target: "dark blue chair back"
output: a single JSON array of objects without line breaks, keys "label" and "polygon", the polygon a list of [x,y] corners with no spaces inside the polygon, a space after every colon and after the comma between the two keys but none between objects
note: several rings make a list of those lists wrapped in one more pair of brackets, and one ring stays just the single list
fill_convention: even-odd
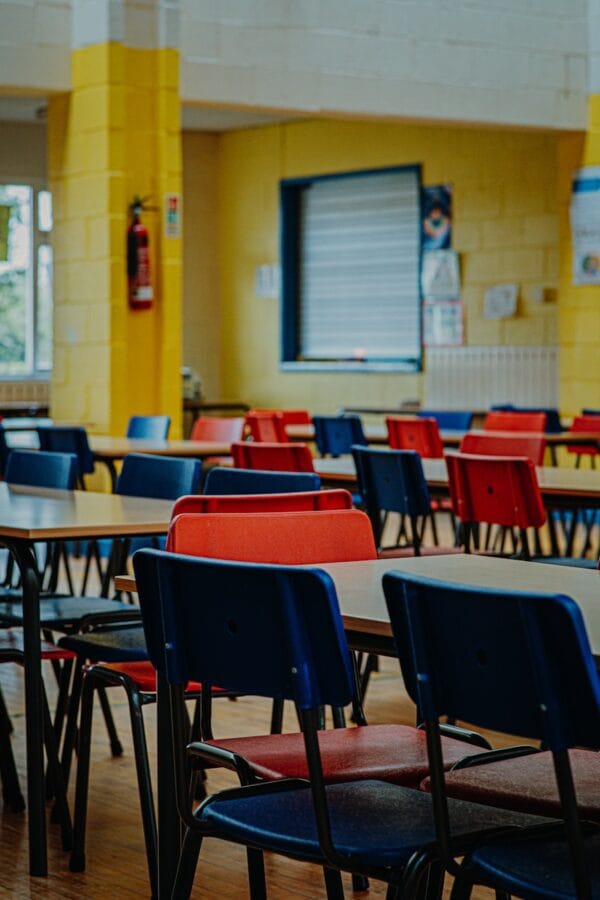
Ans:
[{"label": "dark blue chair back", "polygon": [[46,426],[37,428],[40,445],[40,449],[44,451],[75,454],[78,462],[78,477],[94,472],[94,457],[89,445],[86,430],[82,427],[58,426]]},{"label": "dark blue chair back", "polygon": [[5,469],[5,480],[10,483],[37,487],[70,490],[74,489],[78,473],[78,461],[76,455],[69,453],[59,453],[31,450],[14,450],[9,453]]},{"label": "dark blue chair back", "polygon": [[587,408],[583,408],[582,411],[582,415],[595,415],[600,416],[600,409]]},{"label": "dark blue chair back", "polygon": [[175,500],[181,496],[197,492],[201,471],[201,464],[199,460],[140,454],[130,454],[125,457],[117,482],[116,494],[162,499]]},{"label": "dark blue chair back", "polygon": [[575,746],[600,748],[600,684],[580,610],[572,599],[563,595],[525,593],[446,584],[438,581],[397,572],[384,574],[383,585],[394,637],[407,690],[425,720],[431,721],[446,715],[482,727],[543,741],[549,749],[557,752]]},{"label": "dark blue chair back", "polygon": [[8,457],[10,453],[10,448],[7,443],[6,438],[6,433],[0,424],[0,475],[4,478],[4,474]]},{"label": "dark blue chair back", "polygon": [[135,415],[130,417],[126,434],[127,438],[138,439],[146,439],[167,440],[171,421],[169,416],[163,415]]},{"label": "dark blue chair back", "polygon": [[564,429],[561,421],[559,412],[557,408],[535,407],[527,407],[517,406],[510,403],[505,404],[495,404],[489,408],[494,411],[509,411],[529,413],[542,412],[546,413],[546,424],[545,433],[560,433]]},{"label": "dark blue chair back", "polygon": [[203,492],[212,495],[235,494],[256,494],[302,492],[319,490],[321,485],[319,474],[310,472],[302,473],[254,470],[219,467],[214,467],[207,472]]},{"label": "dark blue chair back", "polygon": [[172,685],[194,680],[239,692],[274,698],[295,700],[300,709],[313,709],[320,705],[345,706],[353,698],[353,679],[349,653],[334,586],[330,577],[322,570],[207,560],[143,549],[134,555],[133,562],[149,655],[156,668],[165,675]]},{"label": "dark blue chair back", "polygon": [[417,415],[423,418],[434,418],[437,422],[438,426],[440,430],[447,430],[468,431],[472,426],[473,413],[469,411],[431,410],[420,410]]},{"label": "dark blue chair back", "polygon": [[368,442],[365,436],[360,418],[356,415],[343,415],[341,416],[313,416],[314,434],[317,449],[322,456],[328,455],[337,456],[350,453],[352,445],[359,445],[366,446]]},{"label": "dark blue chair back", "polygon": [[395,450],[380,448],[368,448],[353,446],[352,451],[356,467],[359,486],[365,506],[373,527],[376,544],[381,545],[381,534],[382,512],[394,512],[413,518],[430,515],[431,511],[429,490],[425,479],[421,458],[415,450]]}]

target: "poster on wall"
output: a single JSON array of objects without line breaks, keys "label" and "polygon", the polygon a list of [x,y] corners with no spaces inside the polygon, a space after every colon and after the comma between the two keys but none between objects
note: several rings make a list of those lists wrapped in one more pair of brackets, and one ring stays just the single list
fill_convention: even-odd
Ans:
[{"label": "poster on wall", "polygon": [[423,251],[448,249],[451,245],[452,231],[452,187],[448,184],[423,186],[421,192],[421,239]]},{"label": "poster on wall", "polygon": [[576,170],[573,177],[570,212],[573,250],[573,281],[575,285],[592,284],[600,284],[600,165]]},{"label": "poster on wall", "polygon": [[441,302],[425,303],[423,307],[423,345],[428,346],[462,346],[464,342],[464,308],[462,302],[442,301]]},{"label": "poster on wall", "polygon": [[424,301],[449,300],[459,301],[460,297],[460,284],[458,255],[454,250],[447,249],[445,250],[430,250],[423,253],[421,271],[421,291]]}]

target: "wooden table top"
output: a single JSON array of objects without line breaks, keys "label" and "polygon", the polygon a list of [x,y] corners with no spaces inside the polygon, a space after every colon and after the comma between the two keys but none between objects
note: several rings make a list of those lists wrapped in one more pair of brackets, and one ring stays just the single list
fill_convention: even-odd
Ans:
[{"label": "wooden table top", "polygon": [[0,538],[7,537],[34,540],[108,536],[129,536],[167,533],[173,504],[169,501],[84,491],[61,491],[13,485],[2,482],[0,486]]},{"label": "wooden table top", "polygon": [[115,460],[122,459],[130,453],[140,453],[180,457],[203,458],[209,456],[229,455],[230,449],[230,443],[211,441],[137,439],[98,435],[89,435],[90,446],[95,456],[99,459],[108,459]]},{"label": "wooden table top", "polygon": [[[390,571],[401,571],[425,576],[459,584],[530,592],[559,593],[572,597],[581,608],[594,655],[600,657],[600,573],[578,568],[462,554],[429,557],[322,564],[317,567],[328,572],[334,581],[345,626],[349,630],[368,635],[390,638],[391,631],[381,583],[383,574]],[[134,576],[129,575],[116,578],[116,589],[131,591],[136,589]]]},{"label": "wooden table top", "polygon": [[[553,467],[538,467],[536,470],[541,493],[547,499],[551,497],[579,498],[591,503],[600,501],[600,470]],[[356,487],[356,472],[352,456],[344,456],[337,458],[314,459],[315,470],[325,481],[345,484],[351,487]],[[445,459],[423,459],[423,467],[426,479],[430,487],[444,490],[449,486]]]}]

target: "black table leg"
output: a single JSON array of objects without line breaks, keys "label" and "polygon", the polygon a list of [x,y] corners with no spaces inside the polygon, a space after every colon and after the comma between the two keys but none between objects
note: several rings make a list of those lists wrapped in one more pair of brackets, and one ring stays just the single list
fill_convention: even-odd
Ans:
[{"label": "black table leg", "polygon": [[20,570],[23,590],[23,609],[25,702],[27,769],[27,796],[30,875],[35,876],[47,876],[47,863],[43,737],[43,714],[40,632],[39,579],[32,545],[25,541],[16,541],[7,545],[15,558]]}]

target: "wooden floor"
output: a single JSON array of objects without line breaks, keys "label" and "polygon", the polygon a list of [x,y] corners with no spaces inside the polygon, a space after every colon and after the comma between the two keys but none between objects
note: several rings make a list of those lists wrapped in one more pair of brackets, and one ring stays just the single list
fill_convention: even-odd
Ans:
[{"label": "wooden floor", "polygon": [[[86,873],[74,874],[68,871],[68,854],[62,851],[57,826],[49,825],[49,857],[50,873],[47,878],[29,878],[27,871],[27,839],[25,814],[16,814],[3,810],[0,816],[0,896],[19,898],[58,898],[100,900],[107,898],[149,898],[149,891],[126,708],[117,688],[112,693],[112,702],[125,752],[121,758],[111,758],[101,715],[95,717]],[[241,848],[210,840],[203,848],[193,898],[243,898],[247,896],[244,852]],[[367,714],[371,722],[414,722],[414,713],[393,660],[382,660],[382,672],[374,676],[367,698]],[[266,861],[270,900],[290,900],[294,898],[325,898],[320,868],[269,856]],[[269,704],[258,699],[243,698],[236,701],[220,700],[215,703],[215,731],[217,735],[253,734],[269,731]],[[24,787],[24,730],[22,680],[20,671],[12,665],[1,665],[0,672],[2,687],[15,727],[14,746]],[[145,711],[150,748],[154,746],[155,729],[154,708],[150,705]],[[231,783],[225,773],[209,775],[208,790],[224,787]],[[372,884],[368,893],[355,896],[363,898],[385,897],[384,885]],[[285,725],[291,730],[294,726],[294,716],[288,710]],[[507,743],[507,739],[491,736],[495,746]],[[473,896],[484,898],[493,895],[483,891]],[[346,892],[348,897],[353,896],[348,880]]]}]

